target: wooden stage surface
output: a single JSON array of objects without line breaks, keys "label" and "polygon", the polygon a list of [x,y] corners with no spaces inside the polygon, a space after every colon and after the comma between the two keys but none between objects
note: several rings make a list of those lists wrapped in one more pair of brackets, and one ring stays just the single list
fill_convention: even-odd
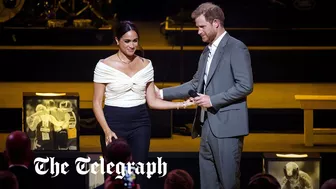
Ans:
[{"label": "wooden stage surface", "polygon": [[[245,137],[243,152],[266,152],[293,153],[326,152],[336,152],[336,145],[316,145],[312,147],[308,147],[304,146],[303,141],[303,134],[261,134],[253,133]],[[151,139],[150,152],[198,152],[199,148],[200,138],[193,139],[189,136],[173,135],[172,138],[160,138]],[[80,152],[101,152],[100,147],[99,136],[80,136]],[[5,141],[8,134],[2,133],[0,136],[0,151],[4,151],[5,145]]]}]

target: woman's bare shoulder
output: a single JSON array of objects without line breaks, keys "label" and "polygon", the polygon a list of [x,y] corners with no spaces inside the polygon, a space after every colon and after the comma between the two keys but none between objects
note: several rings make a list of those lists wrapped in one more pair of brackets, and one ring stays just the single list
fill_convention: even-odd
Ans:
[{"label": "woman's bare shoulder", "polygon": [[138,57],[143,64],[145,66],[146,66],[151,63],[151,60],[143,57],[138,56]]},{"label": "woman's bare shoulder", "polygon": [[114,54],[102,60],[102,63],[106,64],[106,65],[114,67],[119,61],[119,60],[116,54]]}]

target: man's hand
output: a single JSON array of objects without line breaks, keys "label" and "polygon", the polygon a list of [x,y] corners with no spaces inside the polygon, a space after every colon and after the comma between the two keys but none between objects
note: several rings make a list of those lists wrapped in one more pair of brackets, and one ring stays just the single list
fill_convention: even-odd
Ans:
[{"label": "man's hand", "polygon": [[194,98],[193,99],[196,105],[197,105],[204,108],[208,108],[212,107],[211,101],[210,100],[210,96],[202,94],[199,94],[199,96]]},{"label": "man's hand", "polygon": [[184,100],[186,107],[188,107],[194,105],[195,105],[195,103],[193,99],[194,98],[191,98],[187,99],[185,102]]}]

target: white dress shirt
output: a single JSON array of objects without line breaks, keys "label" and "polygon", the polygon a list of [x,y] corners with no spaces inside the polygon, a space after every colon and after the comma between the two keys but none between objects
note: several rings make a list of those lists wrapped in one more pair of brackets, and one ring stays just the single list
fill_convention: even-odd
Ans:
[{"label": "white dress shirt", "polygon": [[206,68],[204,75],[204,80],[206,84],[207,80],[208,73],[210,69],[211,63],[214,55],[220,42],[226,33],[226,31],[224,31],[223,34],[220,35],[213,43],[208,45],[209,51],[210,51],[209,54],[207,61]]}]

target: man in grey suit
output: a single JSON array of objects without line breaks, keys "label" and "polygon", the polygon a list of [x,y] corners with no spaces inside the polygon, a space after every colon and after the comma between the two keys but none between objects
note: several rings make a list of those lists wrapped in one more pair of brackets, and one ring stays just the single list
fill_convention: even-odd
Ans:
[{"label": "man in grey suit", "polygon": [[253,90],[253,81],[250,55],[248,50],[244,43],[230,36],[224,29],[224,13],[220,7],[211,3],[203,3],[192,13],[192,17],[195,21],[198,29],[198,34],[202,37],[202,41],[210,44],[202,52],[199,60],[197,72],[192,79],[188,82],[176,87],[165,88],[157,92],[163,99],[168,100],[188,98],[191,90],[197,92],[199,96],[192,99],[197,105],[197,108],[192,130],[192,138],[201,137],[199,157],[201,182],[201,189],[233,189],[240,188],[240,163],[244,136],[249,135],[248,120],[247,97]]}]

